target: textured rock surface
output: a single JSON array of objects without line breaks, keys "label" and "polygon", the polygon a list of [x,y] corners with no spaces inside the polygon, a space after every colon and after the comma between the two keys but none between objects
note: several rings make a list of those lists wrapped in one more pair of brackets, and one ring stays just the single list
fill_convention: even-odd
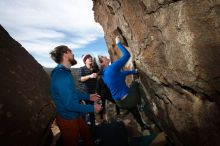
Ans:
[{"label": "textured rock surface", "polygon": [[8,33],[0,25],[0,63],[1,67],[0,78],[1,81],[0,88],[1,95],[0,100],[0,145],[4,146],[9,145],[11,146],[16,145],[30,146],[39,145],[43,145],[47,137],[50,127],[51,122],[54,118],[54,107],[50,101],[49,82],[49,78],[43,69],[43,67],[37,63],[33,57],[18,43],[14,39],[10,37]]},{"label": "textured rock surface", "polygon": [[105,38],[112,60],[117,59],[120,54],[114,43],[115,34],[120,33],[128,45],[128,48],[133,57],[127,65],[128,68],[132,67],[132,61],[135,61],[140,72],[140,77],[146,93],[150,108],[152,118],[154,118],[161,129],[165,130],[169,137],[173,140],[176,145],[220,145],[218,141],[220,138],[220,112],[219,108],[220,100],[220,9],[220,0],[195,0],[191,1],[187,0],[101,0],[93,0],[94,6],[93,8],[96,21],[102,25],[105,34]]}]

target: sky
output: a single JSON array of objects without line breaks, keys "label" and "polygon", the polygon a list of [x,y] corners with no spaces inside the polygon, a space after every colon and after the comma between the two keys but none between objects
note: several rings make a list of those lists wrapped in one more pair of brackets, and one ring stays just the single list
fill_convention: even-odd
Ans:
[{"label": "sky", "polygon": [[59,45],[67,45],[73,52],[78,64],[73,67],[79,67],[84,65],[82,59],[82,55],[88,53],[95,57],[99,54],[108,55],[106,44],[104,38],[104,33],[102,28],[99,24],[95,22],[94,17],[94,13],[92,10],[93,4],[92,0],[25,0],[0,0],[0,23],[12,37],[22,45],[42,66],[47,67],[55,67],[56,65],[50,57],[49,52],[55,47]]}]

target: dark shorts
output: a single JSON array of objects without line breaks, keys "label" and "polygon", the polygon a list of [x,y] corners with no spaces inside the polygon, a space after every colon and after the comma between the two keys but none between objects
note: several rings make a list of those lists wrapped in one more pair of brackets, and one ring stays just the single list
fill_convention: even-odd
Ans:
[{"label": "dark shorts", "polygon": [[129,89],[128,94],[126,98],[122,100],[115,100],[117,105],[121,108],[124,109],[130,109],[136,106],[140,101],[140,93],[139,84],[141,84],[136,81],[133,81],[131,84],[130,88]]}]

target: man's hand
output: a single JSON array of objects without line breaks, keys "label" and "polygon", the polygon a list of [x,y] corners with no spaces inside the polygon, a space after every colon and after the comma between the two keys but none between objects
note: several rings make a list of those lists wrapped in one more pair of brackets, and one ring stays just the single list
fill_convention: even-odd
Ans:
[{"label": "man's hand", "polygon": [[91,101],[95,101],[100,99],[100,95],[96,94],[90,94],[90,99]]},{"label": "man's hand", "polygon": [[117,35],[115,39],[117,45],[121,40],[119,36],[118,37]]},{"label": "man's hand", "polygon": [[89,75],[89,78],[97,78],[97,73],[93,73]]},{"label": "man's hand", "polygon": [[83,100],[81,100],[80,103],[81,104],[85,105],[87,103]]}]

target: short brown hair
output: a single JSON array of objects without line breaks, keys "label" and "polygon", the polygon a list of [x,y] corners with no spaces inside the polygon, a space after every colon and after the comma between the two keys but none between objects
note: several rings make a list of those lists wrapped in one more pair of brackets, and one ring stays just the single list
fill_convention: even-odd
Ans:
[{"label": "short brown hair", "polygon": [[60,45],[60,46],[55,47],[50,53],[52,59],[57,63],[58,63],[58,64],[62,62],[62,60],[63,54],[69,52],[67,51],[71,51],[68,47],[64,45]]},{"label": "short brown hair", "polygon": [[104,57],[102,55],[98,55],[98,59],[99,63],[102,63],[103,62],[101,58]]}]

